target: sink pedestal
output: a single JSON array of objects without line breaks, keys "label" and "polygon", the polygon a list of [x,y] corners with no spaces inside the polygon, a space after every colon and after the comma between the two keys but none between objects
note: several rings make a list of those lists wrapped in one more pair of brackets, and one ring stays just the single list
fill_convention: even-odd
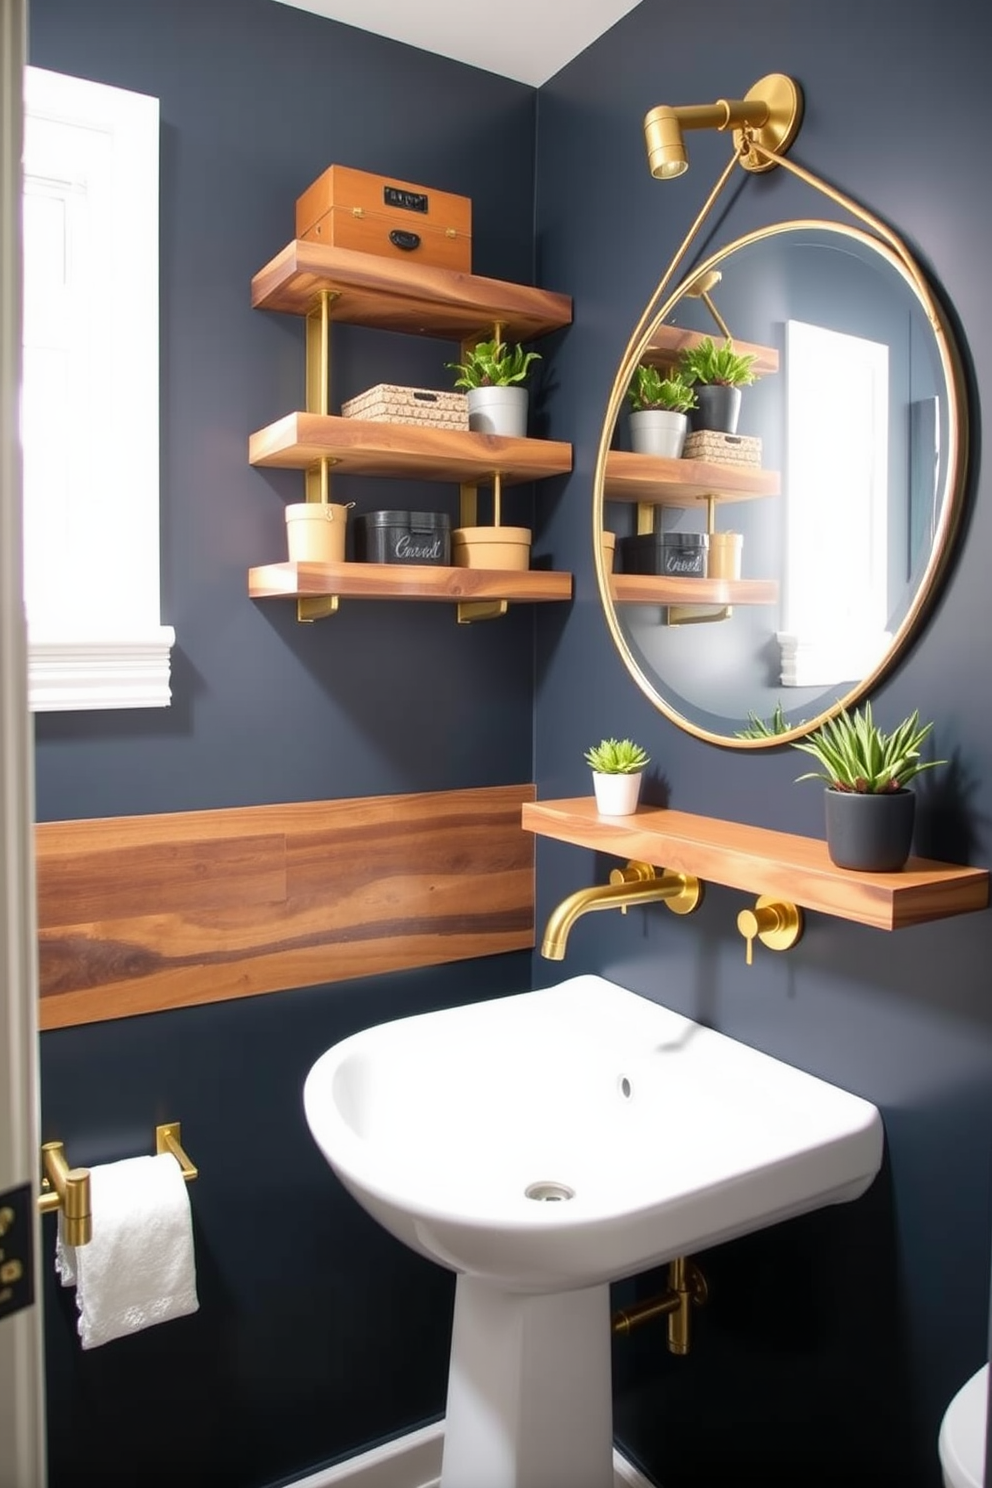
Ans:
[{"label": "sink pedestal", "polygon": [[610,1300],[609,1285],[551,1294],[506,1293],[476,1278],[459,1273],[457,1280],[440,1488],[590,1488],[613,1488],[613,1458]]}]

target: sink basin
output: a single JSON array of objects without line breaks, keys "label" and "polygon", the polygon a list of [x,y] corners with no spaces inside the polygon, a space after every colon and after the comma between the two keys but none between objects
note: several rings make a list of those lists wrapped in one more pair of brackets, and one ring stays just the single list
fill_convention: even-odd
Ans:
[{"label": "sink basin", "polygon": [[367,1211],[403,1242],[447,1267],[520,1291],[553,1291],[613,1280],[823,1205],[855,1198],[866,1189],[880,1166],[883,1128],[872,1104],[596,976],[579,976],[544,990],[412,1017],[374,1027],[333,1046],[316,1062],[305,1084],[304,1101],[309,1128],[334,1171]]},{"label": "sink basin", "polygon": [[450,1488],[609,1488],[612,1483],[609,1282],[825,1205],[855,1199],[868,1187],[880,1167],[884,1132],[874,1105],[603,979],[585,974],[542,990],[383,1023],[342,1041],[317,1059],[304,1084],[304,1107],[311,1133],[333,1170],[362,1206],[400,1241],[458,1274],[441,1486]]}]

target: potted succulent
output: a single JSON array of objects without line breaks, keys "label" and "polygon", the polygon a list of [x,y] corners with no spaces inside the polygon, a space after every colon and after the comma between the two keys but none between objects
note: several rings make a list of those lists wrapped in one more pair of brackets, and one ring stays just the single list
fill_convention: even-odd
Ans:
[{"label": "potted succulent", "polygon": [[643,748],[628,739],[604,738],[599,744],[587,750],[584,757],[593,772],[593,781],[597,810],[604,815],[628,815],[635,812],[638,804],[642,774],[650,759]]},{"label": "potted succulent", "polygon": [[684,348],[680,354],[679,369],[683,379],[695,388],[697,402],[689,415],[693,430],[708,430],[731,434],[736,434],[742,396],[741,389],[759,379],[753,370],[756,354],[737,353],[729,337],[718,348],[710,337],[704,337],[699,343]]},{"label": "potted succulent", "polygon": [[539,353],[525,350],[519,343],[510,345],[496,337],[480,342],[465,352],[463,361],[446,363],[448,368],[458,373],[453,386],[467,390],[469,426],[471,431],[526,438],[529,398],[528,389],[523,385],[533,363],[541,359]]},{"label": "potted succulent", "polygon": [[932,730],[933,723],[920,724],[917,710],[888,734],[874,723],[870,702],[852,714],[844,710],[792,747],[811,755],[822,768],[796,778],[825,780],[827,847],[832,861],[840,867],[877,872],[896,871],[902,868],[910,854],[915,814],[915,793],[907,787],[917,775],[947,761],[921,759],[920,746]]},{"label": "potted succulent", "polygon": [[688,411],[696,406],[696,392],[677,369],[664,378],[656,366],[640,363],[634,370],[626,395],[630,406],[629,423],[631,446],[634,452],[676,459],[681,457],[689,425]]}]

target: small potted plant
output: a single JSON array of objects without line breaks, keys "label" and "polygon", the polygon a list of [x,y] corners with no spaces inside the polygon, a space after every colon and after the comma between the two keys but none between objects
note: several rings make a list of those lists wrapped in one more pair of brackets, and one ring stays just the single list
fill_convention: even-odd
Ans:
[{"label": "small potted plant", "polygon": [[689,425],[688,411],[696,406],[696,392],[677,369],[664,378],[656,366],[640,363],[635,369],[626,393],[630,407],[629,422],[631,445],[633,452],[677,459],[681,457]]},{"label": "small potted plant", "polygon": [[933,723],[920,724],[917,710],[888,734],[874,724],[870,702],[852,714],[844,710],[792,747],[811,755],[822,768],[796,778],[825,780],[827,850],[833,862],[841,867],[878,872],[899,871],[909,857],[915,816],[915,793],[907,787],[918,774],[947,761],[921,759],[920,747],[932,730]]},{"label": "small potted plant", "polygon": [[539,352],[527,351],[518,343],[511,346],[498,338],[479,342],[466,352],[462,362],[445,363],[448,368],[458,373],[453,386],[467,390],[469,426],[471,431],[524,438],[527,433],[529,393],[524,383],[533,363],[541,359]]},{"label": "small potted plant", "polygon": [[638,804],[642,774],[650,759],[642,747],[628,739],[604,738],[599,744],[587,750],[584,757],[593,772],[593,781],[597,810],[604,815],[628,815],[635,812]]},{"label": "small potted plant", "polygon": [[731,434],[736,434],[742,397],[741,389],[759,380],[752,368],[757,355],[737,352],[731,339],[727,338],[722,346],[717,347],[711,337],[704,337],[699,343],[684,348],[680,354],[679,370],[684,380],[695,388],[696,404],[689,415],[693,430],[708,430]]}]

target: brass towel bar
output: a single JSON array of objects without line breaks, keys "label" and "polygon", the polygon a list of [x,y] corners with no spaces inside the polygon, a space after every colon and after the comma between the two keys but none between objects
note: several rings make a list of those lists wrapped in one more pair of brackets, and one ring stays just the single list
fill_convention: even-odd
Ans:
[{"label": "brass towel bar", "polygon": [[[72,1245],[86,1245],[92,1237],[92,1221],[90,1191],[90,1170],[86,1168],[69,1168],[62,1141],[43,1143],[41,1150],[44,1173],[38,1204],[41,1213],[62,1209],[65,1243]],[[156,1155],[171,1154],[177,1161],[185,1181],[190,1182],[198,1176],[198,1170],[181,1146],[181,1124],[176,1121],[156,1126]]]}]

